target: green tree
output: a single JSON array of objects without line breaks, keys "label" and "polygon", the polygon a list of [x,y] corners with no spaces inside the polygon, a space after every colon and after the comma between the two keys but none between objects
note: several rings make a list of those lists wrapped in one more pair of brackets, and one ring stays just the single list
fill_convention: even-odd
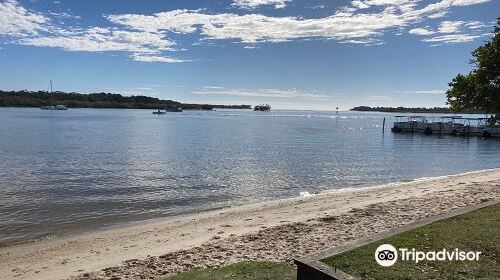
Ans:
[{"label": "green tree", "polygon": [[449,83],[450,89],[446,92],[448,103],[454,111],[459,112],[465,110],[480,110],[492,114],[490,124],[500,123],[500,18],[497,18],[497,24],[493,30],[494,35],[492,39],[474,50],[472,53],[473,58],[469,62],[474,65],[474,69],[466,75],[459,74]]}]

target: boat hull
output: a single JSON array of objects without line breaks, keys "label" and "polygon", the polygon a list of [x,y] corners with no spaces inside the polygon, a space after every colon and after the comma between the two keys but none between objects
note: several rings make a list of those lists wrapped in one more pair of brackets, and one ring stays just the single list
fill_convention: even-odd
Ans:
[{"label": "boat hull", "polygon": [[391,131],[396,133],[399,132],[418,132],[419,126],[419,122],[415,121],[411,121],[409,122],[395,122],[392,128],[391,127]]}]

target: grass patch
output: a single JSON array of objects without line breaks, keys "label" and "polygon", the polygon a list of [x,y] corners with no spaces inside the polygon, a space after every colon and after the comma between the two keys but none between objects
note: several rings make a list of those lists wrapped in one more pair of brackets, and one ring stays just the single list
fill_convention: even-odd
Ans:
[{"label": "grass patch", "polygon": [[[344,253],[322,260],[326,264],[363,279],[500,279],[500,204],[497,204],[455,217],[433,223]],[[450,250],[458,249],[464,251],[481,251],[480,261],[423,261],[416,264],[410,261],[403,261],[399,259],[392,267],[383,267],[378,265],[373,257],[377,246],[388,243],[398,248],[414,249],[421,251],[438,251],[443,249]]]},{"label": "grass patch", "polygon": [[250,261],[246,261],[219,268],[201,269],[194,269],[169,277],[163,279],[166,280],[224,280],[233,279],[258,280],[262,279],[275,280],[287,280],[296,279],[296,270],[295,266],[289,263],[264,262]]}]

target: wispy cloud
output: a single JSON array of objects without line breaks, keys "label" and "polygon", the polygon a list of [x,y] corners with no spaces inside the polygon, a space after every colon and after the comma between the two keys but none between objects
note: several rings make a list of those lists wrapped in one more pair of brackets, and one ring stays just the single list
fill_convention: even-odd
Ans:
[{"label": "wispy cloud", "polygon": [[260,6],[273,6],[273,7],[278,9],[280,8],[284,8],[287,4],[287,2],[291,2],[293,0],[234,0],[232,4],[232,5],[240,8],[249,9],[254,9]]},{"label": "wispy cloud", "polygon": [[[342,43],[359,44],[370,46],[384,43],[382,36],[388,32],[399,34],[408,27],[457,6],[465,6],[483,3],[490,0],[444,0],[418,8],[421,3],[417,0],[374,0],[352,1],[349,6],[339,8],[329,16],[316,18],[305,18],[299,15],[282,17],[270,16],[254,13],[209,13],[205,10],[175,10],[147,15],[139,14],[119,14],[103,15],[108,22],[105,26],[77,27],[58,24],[56,18],[65,17],[78,17],[70,14],[60,13],[44,14],[24,8],[16,0],[8,0],[0,3],[0,35],[7,36],[10,43],[34,46],[60,48],[67,51],[105,52],[126,52],[132,60],[147,62],[177,63],[193,60],[174,57],[168,53],[182,48],[177,40],[184,35],[196,36],[197,40],[193,45],[203,42],[205,46],[215,41],[224,40],[241,43],[247,48],[253,48],[264,42],[273,43],[301,40],[334,40]],[[438,32],[446,32],[447,35],[421,39],[425,42],[437,42],[448,43],[467,42],[477,38],[481,35],[457,32],[461,28],[466,27],[470,30],[481,30],[481,22],[444,21],[438,28]],[[290,0],[234,0],[232,4],[241,7],[271,6],[279,9],[287,4]],[[408,33],[416,35],[431,35],[434,31],[421,27],[411,29]]]},{"label": "wispy cloud", "polygon": [[331,97],[328,95],[315,93],[311,93],[302,91],[295,89],[284,90],[276,89],[254,89],[256,90],[248,89],[229,89],[224,87],[214,86],[206,86],[200,90],[192,91],[191,94],[208,95],[231,95],[236,96],[257,97],[280,98],[290,98],[305,99],[322,100],[326,100]]},{"label": "wispy cloud", "polygon": [[71,14],[67,12],[55,13],[57,12],[49,12],[49,16],[50,15],[57,18],[66,19],[81,19],[81,17],[76,15]]},{"label": "wispy cloud", "polygon": [[[421,41],[425,42],[434,43],[430,46],[436,46],[444,44],[462,43],[469,42],[473,41],[478,38],[489,35],[488,33],[484,33],[484,29],[488,26],[480,21],[444,21],[439,24],[436,31],[431,30],[428,26],[424,28],[415,28],[410,30],[409,34],[426,36],[431,35],[435,36],[421,39]],[[439,33],[440,35],[433,35]]]},{"label": "wispy cloud", "polygon": [[462,21],[445,21],[441,22],[439,27],[438,30],[439,33],[456,33],[460,31],[460,27],[465,23]]},{"label": "wispy cloud", "polygon": [[393,100],[393,98],[389,96],[377,95],[370,95],[372,96],[368,96],[361,99],[368,100],[384,101],[388,101]]},{"label": "wispy cloud", "polygon": [[437,36],[430,38],[422,39],[422,41],[426,42],[439,43],[443,43],[447,44],[454,43],[459,43],[470,42],[474,40],[483,36],[485,35],[480,35],[460,34],[449,34],[447,35],[443,35]]},{"label": "wispy cloud", "polygon": [[151,55],[147,54],[135,53],[130,56],[136,61],[147,62],[155,62],[172,63],[176,63],[185,62],[188,60],[183,60],[166,56]]},{"label": "wispy cloud", "polygon": [[151,54],[166,50],[171,50],[174,43],[164,38],[159,34],[145,32],[127,31],[109,28],[93,27],[82,31],[78,30],[52,30],[54,35],[44,36],[38,36],[19,39],[20,44],[39,46],[58,47],[70,51],[86,51],[93,52],[116,51],[124,51],[142,54]]},{"label": "wispy cloud", "polygon": [[44,24],[50,22],[49,18],[40,13],[29,11],[17,3],[17,1],[12,0],[8,0],[0,3],[0,35],[7,35],[23,37],[37,34],[41,31],[45,31]]},{"label": "wispy cloud", "polygon": [[435,31],[429,30],[427,26],[426,28],[416,28],[409,30],[409,32],[407,33],[414,35],[431,35],[435,33]]},{"label": "wispy cloud", "polygon": [[470,29],[477,29],[489,27],[489,26],[484,23],[480,21],[469,21],[468,23],[464,23],[466,24],[464,25]]},{"label": "wispy cloud", "polygon": [[[370,0],[361,2],[351,9],[340,9],[331,15],[323,18],[282,17],[274,17],[257,14],[206,14],[199,11],[177,10],[149,15],[126,14],[106,16],[110,21],[116,24],[126,26],[134,30],[157,33],[162,32],[171,32],[184,34],[193,33],[199,33],[204,40],[235,40],[247,44],[254,44],[262,42],[282,42],[300,39],[314,38],[335,40],[354,43],[365,42],[369,45],[386,31],[403,27],[422,20],[424,16],[443,11],[455,6],[462,6],[485,2],[481,0],[453,1],[442,1],[436,4],[427,5],[421,9],[416,8],[417,0],[398,0],[394,1],[378,0]],[[368,11],[357,12],[358,7],[365,7],[360,4],[367,6],[386,6],[383,10],[378,12]]]},{"label": "wispy cloud", "polygon": [[442,94],[446,91],[445,90],[437,89],[435,90],[411,90],[397,91],[394,92],[398,93],[415,94]]}]

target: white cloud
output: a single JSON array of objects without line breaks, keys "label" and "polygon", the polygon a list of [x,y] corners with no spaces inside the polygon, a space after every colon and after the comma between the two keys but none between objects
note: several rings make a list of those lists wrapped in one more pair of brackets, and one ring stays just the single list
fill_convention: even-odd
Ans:
[{"label": "white cloud", "polygon": [[365,9],[370,7],[370,6],[361,1],[356,0],[354,1],[350,4],[356,8],[361,9]]},{"label": "white cloud", "polygon": [[199,32],[204,39],[217,40],[235,40],[249,44],[254,44],[260,42],[281,42],[299,39],[316,38],[343,40],[355,38],[364,38],[382,34],[383,30],[400,26],[406,26],[410,20],[394,13],[384,12],[377,14],[356,14],[340,12],[325,18],[309,19],[304,19],[296,17],[272,17],[256,14],[239,15],[235,14],[217,14],[213,15],[184,10],[177,10],[153,15],[114,15],[108,16],[109,20],[117,24],[125,25],[132,29],[150,32],[161,32],[192,33]]},{"label": "white cloud", "polygon": [[466,26],[470,29],[479,29],[484,28],[489,26],[480,21],[471,21],[465,24],[465,26]]},{"label": "white cloud", "polygon": [[177,63],[184,62],[187,60],[182,60],[170,57],[153,55],[148,55],[135,53],[130,56],[136,61],[145,62],[154,62],[173,63]]},{"label": "white cloud", "polygon": [[232,5],[240,8],[249,9],[254,9],[260,6],[272,6],[275,8],[284,8],[287,4],[287,2],[293,1],[291,0],[234,0]]},{"label": "white cloud", "polygon": [[20,39],[19,43],[26,45],[50,47],[57,47],[62,48],[68,51],[84,51],[93,52],[116,51],[122,51],[138,53],[157,53],[164,50],[170,50],[174,43],[163,38],[160,34],[144,32],[129,31],[115,30],[107,28],[94,27],[83,31],[65,32],[61,34],[57,34],[45,36],[40,36]]},{"label": "white cloud", "polygon": [[[0,4],[0,35],[7,35],[13,37],[12,41],[18,44],[43,47],[55,47],[70,51],[101,52],[114,51],[129,52],[131,58],[138,61],[176,63],[184,60],[176,59],[161,54],[162,52],[172,50],[175,43],[165,38],[164,34],[139,31],[125,30],[114,28],[91,27],[86,29],[76,28],[65,28],[57,26],[49,17],[28,10],[19,5],[16,1],[10,0]],[[80,17],[65,13],[56,13],[52,12],[48,14],[57,18],[78,18]]]},{"label": "white cloud", "polygon": [[344,40],[339,43],[342,43],[355,44],[371,46],[380,45],[384,44],[385,43],[381,40],[372,38],[366,38],[362,39],[354,39]]},{"label": "white cloud", "polygon": [[67,12],[55,13],[57,12],[50,12],[49,14],[52,16],[59,18],[66,19],[70,19],[68,18],[75,19],[81,19],[81,17],[79,16],[74,15]]},{"label": "white cloud", "polygon": [[480,4],[492,1],[490,0],[442,0],[442,1],[428,5],[420,11],[423,14],[438,14],[444,12],[452,7],[457,6],[466,6]]},{"label": "white cloud", "polygon": [[417,94],[442,94],[446,91],[444,90],[436,89],[438,90],[417,90],[407,91],[409,90],[401,91],[394,91],[397,93]]},{"label": "white cloud", "polygon": [[[246,48],[258,47],[258,43],[267,42],[272,43],[298,40],[325,39],[354,44],[375,45],[384,43],[381,37],[386,32],[395,31],[399,33],[410,25],[423,21],[426,17],[447,12],[452,6],[464,6],[487,2],[489,0],[445,0],[417,9],[418,0],[378,0],[352,1],[353,6],[341,8],[329,16],[316,18],[305,18],[298,16],[276,17],[253,13],[229,13],[211,14],[203,10],[175,10],[148,15],[134,14],[104,15],[112,26],[100,27],[86,27],[74,28],[69,25],[59,25],[51,17],[78,17],[65,13],[46,15],[25,9],[16,0],[8,0],[0,4],[0,34],[10,38],[9,43],[46,47],[55,47],[70,51],[107,52],[126,52],[134,60],[148,62],[158,62],[173,63],[187,61],[169,56],[166,52],[175,51],[177,45],[173,38],[188,34],[196,36],[198,40],[191,45],[201,44],[209,45],[218,40],[227,40],[244,43]],[[462,22],[449,21],[441,23],[440,32],[457,32],[460,26],[466,26],[471,30],[480,26],[477,22],[466,25]],[[246,3],[250,7],[265,5],[280,7],[290,0],[236,0],[232,3]],[[454,34],[458,36],[426,38],[430,43],[437,39],[441,42],[464,42],[478,37],[476,35]],[[422,28],[410,29],[410,34],[423,35],[431,35],[430,30]]]},{"label": "white cloud", "polygon": [[17,2],[12,0],[8,0],[4,2],[0,2],[0,35],[24,36],[36,34],[40,31],[44,30],[43,25],[44,23],[48,23],[50,20],[42,14],[30,11],[21,6],[19,6]]},{"label": "white cloud", "polygon": [[230,95],[234,96],[257,97],[284,98],[312,99],[315,100],[326,100],[330,98],[330,96],[323,94],[311,93],[305,92],[295,89],[286,90],[274,89],[257,89],[253,90],[249,89],[228,89],[223,87],[215,86],[206,86],[200,90],[191,92],[192,94],[209,95]]},{"label": "white cloud", "polygon": [[416,28],[409,30],[409,32],[407,33],[414,35],[431,35],[435,33],[435,32],[429,29],[425,28]]},{"label": "white cloud", "polygon": [[460,31],[460,27],[465,23],[462,21],[445,21],[441,22],[439,27],[438,30],[439,33],[457,33]]},{"label": "white cloud", "polygon": [[233,40],[252,45],[261,42],[280,42],[313,38],[338,40],[344,42],[351,42],[358,43],[364,41],[369,45],[386,31],[391,29],[404,28],[411,24],[422,21],[423,17],[444,12],[454,6],[462,6],[485,2],[486,0],[451,1],[447,0],[428,5],[421,9],[416,8],[417,0],[367,0],[365,1],[353,1],[357,7],[374,6],[381,6],[386,7],[380,12],[355,12],[356,9],[340,9],[332,15],[321,18],[283,17],[275,17],[258,14],[207,14],[199,11],[177,10],[149,15],[126,14],[106,16],[110,21],[116,24],[126,26],[131,29],[157,33],[158,32],[171,32],[183,34],[192,33],[198,33],[202,40]]},{"label": "white cloud", "polygon": [[371,95],[373,96],[368,96],[361,99],[368,100],[386,101],[393,100],[393,98],[388,96],[376,95]]},{"label": "white cloud", "polygon": [[[437,46],[442,44],[461,43],[470,42],[474,40],[483,36],[487,36],[489,34],[480,34],[482,30],[486,25],[479,21],[444,21],[439,24],[437,32],[445,35],[436,36],[429,38],[422,39],[423,43],[424,42],[436,43],[430,46]],[[437,33],[427,28],[419,28],[411,29],[408,33],[415,35],[431,35]],[[464,32],[463,27],[467,27],[469,32]]]},{"label": "white cloud", "polygon": [[312,6],[312,9],[316,10],[317,9],[323,9],[327,6],[325,5],[322,4],[318,5]]},{"label": "white cloud", "polygon": [[448,34],[446,35],[437,36],[430,38],[423,39],[421,40],[425,42],[442,43],[446,44],[455,43],[461,43],[470,42],[478,38],[482,37],[482,35],[459,34]]},{"label": "white cloud", "polygon": [[434,13],[427,16],[427,17],[432,19],[444,17],[447,15],[447,11],[439,11],[441,12]]}]

